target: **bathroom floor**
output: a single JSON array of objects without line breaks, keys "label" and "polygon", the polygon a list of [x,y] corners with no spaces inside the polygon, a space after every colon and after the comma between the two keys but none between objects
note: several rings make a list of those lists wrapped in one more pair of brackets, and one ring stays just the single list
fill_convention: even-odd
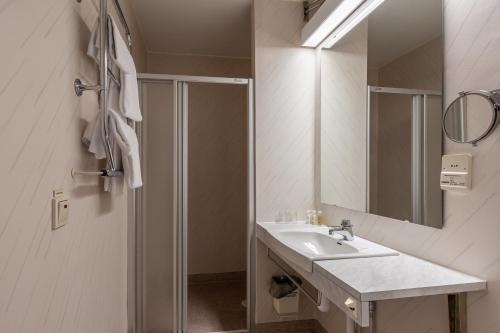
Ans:
[{"label": "bathroom floor", "polygon": [[246,308],[241,304],[246,296],[246,283],[244,279],[221,280],[216,280],[198,281],[190,281],[188,293],[188,329],[190,333],[201,333],[227,331],[246,329]]}]

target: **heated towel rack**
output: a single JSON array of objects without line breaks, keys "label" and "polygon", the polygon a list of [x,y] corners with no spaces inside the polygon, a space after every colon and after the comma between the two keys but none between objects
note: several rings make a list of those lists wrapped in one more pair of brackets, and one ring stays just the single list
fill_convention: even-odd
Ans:
[{"label": "heated towel rack", "polygon": [[[107,4],[107,0],[100,0],[99,16],[100,30],[100,48],[99,52],[100,70],[100,77],[98,85],[87,85],[77,78],[74,82],[75,94],[80,97],[86,91],[95,91],[99,92],[100,110],[103,113],[102,122],[106,159],[106,168],[99,171],[78,171],[72,170],[72,175],[95,175],[105,177],[118,177],[123,175],[123,170],[118,170],[109,135],[108,102],[108,74],[111,79],[116,80],[113,74],[108,67],[108,26],[107,22],[108,18]],[[127,38],[129,50],[131,49],[132,43],[130,30],[118,0],[112,0],[119,19],[125,31]],[[75,0],[80,3],[83,0]]]}]

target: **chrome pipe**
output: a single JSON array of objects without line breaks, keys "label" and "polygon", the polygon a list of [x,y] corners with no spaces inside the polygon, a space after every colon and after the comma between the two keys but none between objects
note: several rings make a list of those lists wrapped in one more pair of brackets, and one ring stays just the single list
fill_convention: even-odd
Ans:
[{"label": "chrome pipe", "polygon": [[125,30],[125,32],[127,36],[127,40],[129,48],[130,49],[132,45],[131,34],[130,28],[129,27],[122,9],[120,5],[118,0],[113,0],[113,3],[119,18]]},{"label": "chrome pipe", "polygon": [[107,13],[107,0],[100,0],[100,36],[100,83],[101,87],[100,94],[100,108],[103,113],[103,139],[105,143],[105,150],[107,162],[107,169],[115,170],[116,166],[111,146],[109,134],[109,122],[107,105],[108,107],[108,98],[107,94],[108,88],[108,70],[107,72],[108,64],[108,36]]},{"label": "chrome pipe", "polygon": [[99,171],[80,171],[72,169],[71,170],[71,176],[74,178],[78,176],[90,176],[111,177],[119,177],[123,176],[123,172],[122,171],[112,170],[108,170],[104,169]]},{"label": "chrome pipe", "polygon": [[467,333],[467,293],[459,293],[457,294],[452,294],[448,295],[449,324],[450,333]]},{"label": "chrome pipe", "polygon": [[71,175],[74,179],[77,176],[99,176],[103,177],[105,174],[105,170],[97,171],[79,171],[72,169],[71,170]]},{"label": "chrome pipe", "polygon": [[377,331],[376,311],[376,305],[375,301],[370,301],[369,304],[369,333],[376,333]]}]

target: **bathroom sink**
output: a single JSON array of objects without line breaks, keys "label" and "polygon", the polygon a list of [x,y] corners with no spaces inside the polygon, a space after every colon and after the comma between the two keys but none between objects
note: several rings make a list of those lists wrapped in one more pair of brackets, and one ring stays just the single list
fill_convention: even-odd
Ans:
[{"label": "bathroom sink", "polygon": [[312,258],[317,258],[319,259],[323,257],[340,256],[347,254],[353,254],[359,252],[357,249],[347,244],[347,242],[343,242],[327,235],[317,232],[295,231],[283,231],[276,234],[278,238],[291,247],[310,256]]},{"label": "bathroom sink", "polygon": [[266,223],[259,223],[258,236],[270,249],[291,264],[303,269],[308,272],[313,272],[313,261],[328,260],[390,256],[399,255],[397,251],[391,249],[359,237],[355,236],[353,240],[347,241],[343,240],[343,237],[337,234],[329,235],[328,228],[324,226],[316,226],[298,223],[282,223],[268,222]]}]

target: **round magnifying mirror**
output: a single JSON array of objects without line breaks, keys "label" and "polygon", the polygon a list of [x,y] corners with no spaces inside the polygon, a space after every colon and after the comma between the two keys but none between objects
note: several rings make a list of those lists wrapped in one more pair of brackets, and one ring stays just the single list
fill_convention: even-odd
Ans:
[{"label": "round magnifying mirror", "polygon": [[461,93],[461,95],[450,104],[445,113],[443,119],[443,128],[446,135],[453,141],[460,143],[470,143],[474,144],[489,135],[496,125],[497,121],[497,105],[495,102],[493,94],[487,91],[475,91],[471,92]]}]

